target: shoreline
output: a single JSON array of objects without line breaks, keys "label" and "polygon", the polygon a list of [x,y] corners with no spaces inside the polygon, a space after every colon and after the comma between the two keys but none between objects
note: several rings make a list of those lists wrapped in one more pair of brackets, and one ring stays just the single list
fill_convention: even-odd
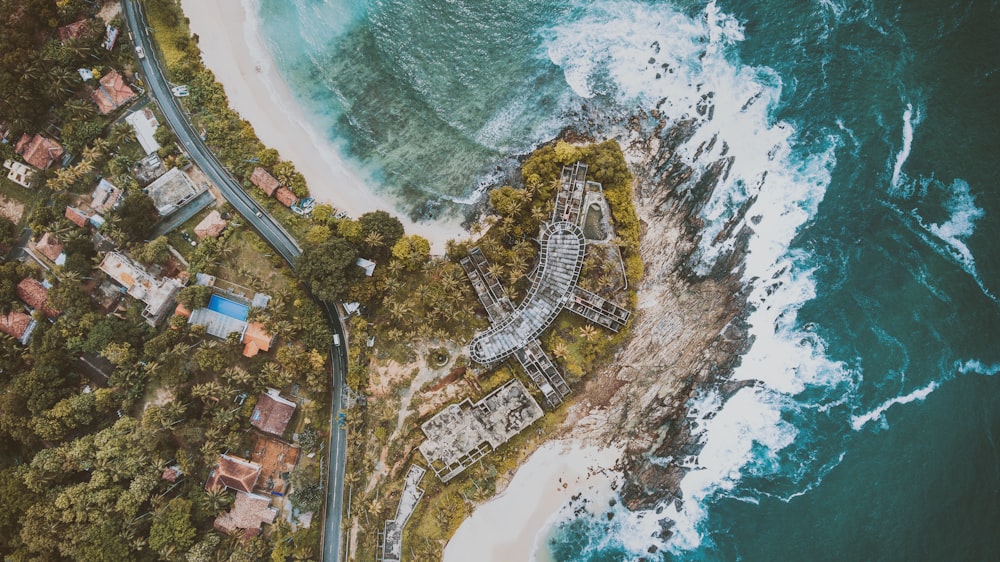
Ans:
[{"label": "shoreline", "polygon": [[365,212],[383,210],[396,215],[403,224],[408,234],[417,234],[429,239],[433,253],[442,254],[447,240],[465,238],[468,234],[458,220],[415,223],[398,209],[391,199],[376,194],[371,181],[344,159],[334,144],[309,125],[308,117],[277,69],[272,57],[259,33],[254,0],[181,0],[182,10],[188,19],[191,33],[196,34],[203,64],[214,73],[217,81],[223,85],[231,108],[252,125],[257,135],[266,146],[277,149],[283,160],[291,161],[305,178],[311,195],[317,202],[330,204],[356,218]]},{"label": "shoreline", "polygon": [[614,495],[617,485],[613,468],[623,452],[613,448],[602,448],[577,440],[554,440],[547,442],[530,455],[527,461],[519,466],[513,478],[502,493],[475,508],[473,514],[463,521],[445,548],[443,560],[447,562],[478,560],[485,562],[505,562],[509,560],[530,560],[540,562],[550,562],[539,550],[539,542],[547,536],[559,513],[579,495],[596,504],[606,505]]}]

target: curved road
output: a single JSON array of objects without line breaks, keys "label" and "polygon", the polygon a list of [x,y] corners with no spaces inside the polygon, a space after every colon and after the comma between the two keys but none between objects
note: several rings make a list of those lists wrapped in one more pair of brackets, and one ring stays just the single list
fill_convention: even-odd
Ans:
[{"label": "curved road", "polygon": [[[122,0],[123,12],[135,44],[143,48],[146,57],[137,59],[151,97],[156,100],[168,124],[177,136],[182,147],[194,163],[202,169],[238,213],[293,267],[302,250],[292,236],[254,200],[244,190],[198,136],[183,109],[171,93],[148,29],[142,3],[134,0]],[[339,562],[340,556],[344,478],[346,462],[346,429],[338,427],[337,420],[342,400],[346,367],[346,334],[335,307],[326,302],[321,304],[331,327],[344,346],[331,346],[333,389],[331,404],[331,437],[327,460],[328,470],[326,516],[323,537],[323,560],[327,562]]]}]

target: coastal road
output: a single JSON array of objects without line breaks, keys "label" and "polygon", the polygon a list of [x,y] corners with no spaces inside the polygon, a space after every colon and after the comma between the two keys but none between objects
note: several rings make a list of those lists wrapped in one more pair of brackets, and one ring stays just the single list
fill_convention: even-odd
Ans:
[{"label": "coastal road", "polygon": [[[158,103],[168,124],[177,136],[182,147],[194,163],[200,167],[239,214],[294,268],[296,259],[301,253],[301,248],[290,234],[254,200],[247,194],[196,133],[187,115],[171,92],[150,36],[142,4],[133,0],[122,0],[124,17],[136,46],[144,50],[145,56],[137,59],[151,97]],[[323,560],[327,562],[340,562],[341,532],[344,497],[343,491],[346,462],[346,429],[338,426],[337,419],[342,404],[346,367],[346,334],[335,306],[328,303],[320,303],[331,327],[342,345],[331,345],[332,390],[330,420],[330,445],[328,450],[327,501],[325,508],[325,527],[323,535]]]}]

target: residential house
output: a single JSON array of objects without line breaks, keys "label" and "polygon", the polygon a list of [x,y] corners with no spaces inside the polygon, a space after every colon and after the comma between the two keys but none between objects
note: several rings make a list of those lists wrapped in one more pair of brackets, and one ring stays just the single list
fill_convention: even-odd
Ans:
[{"label": "residential house", "polygon": [[9,336],[17,340],[23,345],[27,345],[36,324],[33,318],[29,315],[22,311],[13,311],[7,314],[0,314],[0,332]]},{"label": "residential house", "polygon": [[102,178],[93,192],[91,206],[98,213],[106,213],[117,207],[121,201],[122,197],[122,191],[105,179]]},{"label": "residential house", "polygon": [[135,92],[127,85],[122,77],[116,70],[113,70],[100,79],[97,88],[91,93],[91,98],[98,107],[99,112],[103,115],[106,115],[117,109],[132,99],[136,96]]},{"label": "residential house", "polygon": [[147,107],[129,114],[125,119],[128,124],[132,127],[138,141],[147,155],[155,153],[161,148],[155,138],[155,134],[159,124],[151,109]]},{"label": "residential house", "polygon": [[173,168],[161,176],[144,189],[154,202],[160,216],[164,217],[174,212],[201,193],[205,188],[199,189],[189,177],[181,169]]},{"label": "residential house", "polygon": [[268,389],[267,393],[261,395],[250,418],[251,425],[265,432],[280,436],[284,433],[291,418],[296,408],[296,403],[281,397],[277,389]]},{"label": "residential house", "polygon": [[165,480],[174,484],[180,476],[183,475],[183,471],[181,469],[178,465],[173,465],[168,467],[163,471],[161,475],[161,479]]},{"label": "residential house", "polygon": [[274,340],[274,336],[268,333],[262,323],[258,322],[250,322],[247,326],[244,332],[242,341],[244,344],[243,355],[248,358],[255,357],[260,351],[268,352]]},{"label": "residential house", "polygon": [[143,312],[143,316],[150,325],[157,326],[172,308],[173,299],[183,286],[179,280],[167,277],[157,278],[119,252],[108,252],[98,268],[107,274],[115,281],[126,289],[127,294],[144,303],[146,307]]},{"label": "residential house", "polygon": [[8,179],[26,188],[30,188],[34,170],[29,166],[22,163],[10,160],[6,160],[3,165],[9,172],[7,176]]},{"label": "residential house", "polygon": [[228,224],[217,210],[213,210],[195,227],[194,232],[200,239],[206,237],[217,238],[222,232]]},{"label": "residential house", "polygon": [[26,163],[41,170],[47,169],[51,164],[64,155],[65,151],[58,143],[39,134],[30,136],[25,132],[15,145],[15,152],[23,158]]},{"label": "residential house", "polygon": [[64,45],[68,42],[77,40],[81,38],[85,32],[88,21],[87,19],[83,19],[58,28],[57,33],[61,43]]},{"label": "residential house", "polygon": [[251,460],[261,465],[261,477],[258,481],[257,490],[273,494],[278,493],[283,495],[288,493],[289,484],[286,479],[294,469],[299,459],[301,452],[301,448],[271,436],[259,435],[254,443],[251,456]]},{"label": "residential house", "polygon": [[274,198],[287,207],[291,207],[297,203],[298,198],[292,191],[281,185],[274,193]]},{"label": "residential house", "polygon": [[280,182],[269,173],[263,167],[256,167],[250,177],[250,181],[256,186],[263,190],[268,196],[272,196],[276,190],[280,187]]},{"label": "residential house", "polygon": [[58,265],[63,265],[65,262],[65,255],[63,251],[63,244],[51,233],[45,232],[35,245],[36,251]]},{"label": "residential house", "polygon": [[42,311],[49,319],[54,318],[59,315],[59,311],[52,309],[48,304],[48,290],[43,284],[34,278],[29,277],[20,281],[16,288],[16,292],[19,298],[34,310]]},{"label": "residential house", "polygon": [[270,506],[270,498],[252,493],[237,493],[236,499],[230,511],[220,515],[215,519],[214,528],[220,532],[230,534],[241,530],[242,538],[246,540],[259,534],[263,524],[272,524],[278,513],[277,509]]},{"label": "residential house", "polygon": [[225,487],[242,492],[251,493],[256,484],[261,472],[261,465],[238,457],[222,454],[217,464],[213,469],[204,488],[209,490],[221,487]]},{"label": "residential house", "polygon": [[374,273],[375,268],[377,264],[373,261],[363,258],[358,257],[355,264],[363,269],[367,277],[372,277]]},{"label": "residential house", "polygon": [[71,222],[79,227],[86,227],[89,219],[91,215],[80,209],[70,206],[66,206],[65,217]]}]

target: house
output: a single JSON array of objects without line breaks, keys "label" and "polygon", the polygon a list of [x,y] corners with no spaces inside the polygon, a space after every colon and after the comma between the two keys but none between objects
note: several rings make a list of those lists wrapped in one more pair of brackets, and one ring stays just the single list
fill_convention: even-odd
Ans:
[{"label": "house", "polygon": [[268,196],[272,196],[276,190],[280,187],[280,182],[269,173],[263,167],[256,167],[250,177],[250,181],[256,186],[264,191]]},{"label": "house", "polygon": [[63,156],[65,151],[58,143],[39,134],[30,137],[25,132],[15,145],[15,152],[23,158],[26,163],[41,170],[45,170],[55,161]]},{"label": "house", "polygon": [[31,187],[31,180],[35,171],[31,167],[21,163],[10,160],[6,160],[2,166],[10,171],[7,176],[8,179],[24,187],[29,188]]},{"label": "house", "polygon": [[164,469],[161,475],[161,479],[165,480],[174,484],[180,476],[183,475],[183,471],[181,469],[178,465],[173,465]]},{"label": "house", "polygon": [[106,50],[111,51],[113,48],[119,35],[119,29],[107,24],[105,38],[102,45]]},{"label": "house", "polygon": [[88,21],[87,19],[83,19],[58,28],[57,33],[61,43],[64,45],[68,42],[80,39],[85,32]]},{"label": "house", "polygon": [[160,216],[164,217],[174,212],[201,193],[205,188],[199,189],[187,175],[178,168],[173,168],[145,188],[146,192],[154,202]]},{"label": "house", "polygon": [[132,166],[132,173],[141,185],[149,184],[166,173],[167,171],[157,153],[154,152],[143,158]]},{"label": "house", "polygon": [[268,352],[274,340],[274,336],[266,332],[263,324],[259,322],[253,322],[248,324],[243,336],[242,341],[244,344],[243,355],[248,358],[255,357],[260,351]]},{"label": "house", "polygon": [[207,237],[216,238],[220,235],[227,225],[227,221],[223,219],[221,215],[217,210],[213,210],[195,227],[194,231],[199,239]]},{"label": "house", "polygon": [[155,138],[155,134],[159,124],[153,112],[148,108],[144,108],[141,110],[133,112],[126,116],[125,121],[132,127],[138,141],[147,155],[155,153],[161,148]]},{"label": "house", "polygon": [[284,495],[288,493],[289,484],[287,481],[288,475],[295,469],[301,453],[301,448],[296,445],[289,444],[275,437],[263,435],[258,435],[253,446],[251,456],[251,461],[261,465],[261,477],[258,481],[257,490],[271,494],[277,493]]},{"label": "house", "polygon": [[74,207],[66,206],[65,217],[71,221],[71,222],[79,227],[86,227],[89,219],[90,215],[80,209]]},{"label": "house", "polygon": [[274,193],[274,198],[287,207],[291,207],[297,203],[298,199],[296,195],[292,191],[281,185]]},{"label": "house", "polygon": [[357,258],[356,265],[360,267],[364,270],[366,276],[370,278],[373,274],[377,264],[373,261],[362,258]]},{"label": "house", "polygon": [[91,98],[98,107],[99,112],[103,115],[106,115],[117,109],[132,99],[136,96],[135,92],[127,85],[122,77],[115,69],[110,72],[99,80],[98,87],[91,93]]},{"label": "house", "polygon": [[122,191],[102,177],[91,196],[92,198],[91,206],[97,213],[106,213],[117,207],[121,201],[122,195]]},{"label": "house", "polygon": [[242,492],[251,493],[260,475],[261,465],[237,457],[221,454],[217,464],[212,471],[205,486],[206,491],[220,487],[225,487]]},{"label": "house", "polygon": [[172,278],[156,278],[139,265],[133,262],[121,253],[112,251],[108,253],[99,265],[99,269],[109,275],[113,280],[126,289],[127,294],[138,300],[146,305],[142,315],[150,325],[156,327],[172,308],[173,299],[183,286],[181,282]]},{"label": "house", "polygon": [[272,524],[278,513],[277,509],[270,506],[270,501],[268,497],[250,493],[237,493],[236,499],[230,511],[220,515],[216,518],[213,526],[217,531],[228,534],[240,531],[244,540],[260,534],[262,524]]},{"label": "house", "polygon": [[52,234],[47,232],[41,237],[35,245],[36,251],[46,257],[57,265],[62,265],[65,261],[65,256],[62,243]]},{"label": "house", "polygon": [[268,389],[267,393],[261,395],[250,418],[251,425],[265,432],[280,436],[284,433],[291,418],[296,408],[296,403],[281,397],[277,389]]},{"label": "house", "polygon": [[59,311],[55,310],[48,306],[48,290],[36,279],[29,277],[20,281],[16,288],[16,292],[19,298],[34,310],[42,311],[49,318],[54,318],[59,315]]},{"label": "house", "polygon": [[21,311],[13,311],[7,314],[0,314],[0,332],[9,336],[17,340],[23,345],[27,345],[36,324],[33,318],[29,315]]}]

